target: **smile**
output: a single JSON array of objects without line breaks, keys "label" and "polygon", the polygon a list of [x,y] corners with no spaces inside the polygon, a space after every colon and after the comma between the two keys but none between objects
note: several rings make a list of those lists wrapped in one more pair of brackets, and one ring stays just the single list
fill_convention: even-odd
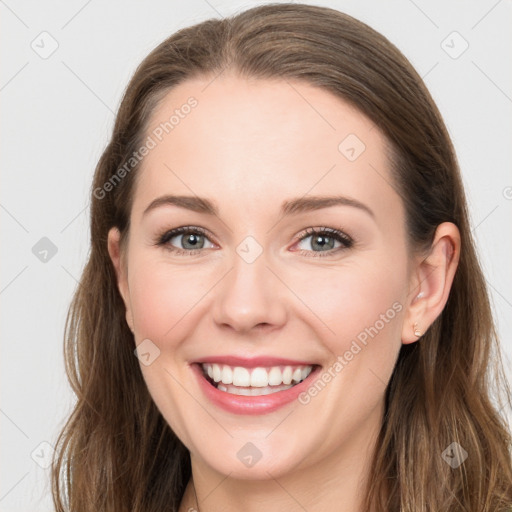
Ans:
[{"label": "smile", "polygon": [[313,369],[313,365],[281,366],[247,368],[240,366],[232,366],[225,364],[217,364],[203,363],[201,365],[205,378],[214,386],[219,390],[234,395],[255,396],[268,395],[289,389],[303,381],[309,376]]}]

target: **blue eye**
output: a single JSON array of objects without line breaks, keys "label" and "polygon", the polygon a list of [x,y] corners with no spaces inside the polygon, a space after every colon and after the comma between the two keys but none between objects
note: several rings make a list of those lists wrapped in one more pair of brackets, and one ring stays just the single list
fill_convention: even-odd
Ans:
[{"label": "blue eye", "polygon": [[168,248],[179,253],[184,253],[188,254],[193,253],[197,250],[205,248],[212,248],[214,245],[205,234],[203,229],[194,227],[181,227],[165,232],[158,240],[157,244]]},{"label": "blue eye", "polygon": [[[330,228],[309,228],[298,237],[297,249],[303,254],[310,256],[329,256],[342,250],[350,248],[354,243],[353,239],[341,231]],[[191,226],[183,226],[165,232],[157,238],[156,245],[161,246],[170,251],[178,255],[198,255],[202,253],[202,249],[210,249],[216,246],[210,239],[203,228]]]},{"label": "blue eye", "polygon": [[353,245],[353,241],[349,236],[342,232],[331,228],[310,228],[301,236],[298,244],[297,245],[300,250],[308,252],[325,253],[331,254],[341,249],[349,248]]}]

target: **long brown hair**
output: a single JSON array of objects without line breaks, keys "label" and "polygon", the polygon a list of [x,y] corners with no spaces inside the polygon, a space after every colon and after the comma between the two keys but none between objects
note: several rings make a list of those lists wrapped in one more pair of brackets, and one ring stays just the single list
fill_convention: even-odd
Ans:
[{"label": "long brown hair", "polygon": [[[59,438],[52,475],[56,511],[91,512],[146,512],[177,511],[191,472],[189,453],[157,410],[143,379],[134,350],[134,339],[125,321],[125,310],[107,248],[107,232],[115,225],[127,236],[133,186],[139,165],[135,165],[118,181],[113,178],[145,140],[149,116],[165,93],[190,77],[214,77],[228,68],[245,77],[265,79],[298,79],[321,88],[352,104],[377,125],[392,146],[392,174],[405,205],[411,250],[423,250],[431,244],[436,227],[447,220],[458,225],[463,250],[446,308],[419,342],[403,346],[386,393],[385,414],[371,469],[366,507],[378,512],[503,511],[512,505],[511,436],[499,411],[510,397],[501,361],[486,286],[472,240],[466,203],[454,149],[438,109],[418,74],[398,49],[373,29],[349,16],[328,8],[291,3],[263,5],[222,20],[212,19],[181,30],[159,45],[138,67],[125,92],[110,141],[97,165],[91,195],[91,252],[66,320],[65,358],[70,382],[78,402]],[[466,460],[455,469],[443,460],[442,453],[455,441],[469,454]],[[501,405],[492,404],[497,391],[503,392]]]}]

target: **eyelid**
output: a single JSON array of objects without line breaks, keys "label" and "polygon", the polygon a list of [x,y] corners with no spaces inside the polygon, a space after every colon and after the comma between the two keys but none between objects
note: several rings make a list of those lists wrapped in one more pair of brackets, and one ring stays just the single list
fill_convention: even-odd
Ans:
[{"label": "eyelid", "polygon": [[172,246],[168,242],[173,238],[188,233],[195,233],[205,237],[214,245],[219,245],[215,242],[215,238],[206,229],[199,226],[187,225],[165,230],[156,236],[155,245],[160,246],[174,253],[180,254],[196,255],[202,253],[204,248],[192,249],[184,249]]},{"label": "eyelid", "polygon": [[[296,249],[294,252],[316,256],[328,256],[350,248],[355,244],[354,239],[344,231],[338,229],[327,227],[308,227],[294,237],[293,247],[310,236],[326,234],[342,244],[340,247],[335,248],[324,251],[316,251],[301,249]],[[197,255],[210,248],[184,249],[168,245],[169,241],[175,237],[187,233],[196,233],[208,239],[208,241],[214,245],[219,245],[211,234],[206,229],[199,226],[189,225],[165,230],[156,237],[155,245],[161,246],[174,253],[179,254]]]},{"label": "eyelid", "polygon": [[330,249],[326,251],[316,251],[301,249],[295,249],[295,252],[298,252],[306,256],[319,257],[324,257],[336,255],[340,252],[349,249],[354,245],[355,241],[352,237],[342,230],[326,227],[309,227],[301,232],[295,237],[295,241],[292,247],[298,244],[311,236],[326,234],[341,243],[340,247]]},{"label": "eyelid", "polygon": [[189,232],[195,232],[204,236],[209,237],[209,233],[204,228],[197,226],[189,225],[191,226],[180,226],[175,228],[167,229],[160,233],[157,237],[158,240],[162,240],[165,238],[170,239],[176,236]]},{"label": "eyelid", "polygon": [[344,231],[338,229],[327,227],[309,227],[304,230],[294,237],[296,241],[301,241],[310,236],[314,235],[323,234],[327,234],[339,239],[343,243],[350,245],[354,243],[354,239]]}]

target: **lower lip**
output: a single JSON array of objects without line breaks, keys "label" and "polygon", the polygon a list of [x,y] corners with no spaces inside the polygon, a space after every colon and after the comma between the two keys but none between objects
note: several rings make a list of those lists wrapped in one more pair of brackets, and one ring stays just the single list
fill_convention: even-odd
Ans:
[{"label": "lower lip", "polygon": [[206,379],[200,364],[194,363],[191,366],[199,381],[199,385],[206,396],[212,403],[231,413],[250,415],[259,415],[273,412],[282,407],[298,399],[298,396],[308,388],[321,369],[319,366],[315,367],[308,377],[301,382],[286,390],[276,392],[268,395],[254,396],[235,395],[219,390]]}]

